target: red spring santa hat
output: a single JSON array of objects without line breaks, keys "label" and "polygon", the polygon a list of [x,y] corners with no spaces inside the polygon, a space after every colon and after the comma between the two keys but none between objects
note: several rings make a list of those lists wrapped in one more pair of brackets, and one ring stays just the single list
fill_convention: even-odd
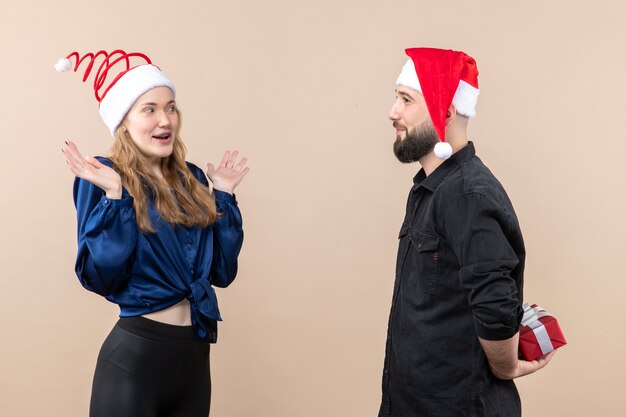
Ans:
[{"label": "red spring santa hat", "polygon": [[[175,87],[172,81],[167,78],[160,69],[152,64],[150,59],[144,54],[137,52],[128,53],[122,50],[116,50],[109,53],[102,50],[94,54],[89,52],[81,57],[78,52],[73,52],[58,61],[54,68],[59,72],[73,71],[77,72],[82,63],[87,60],[88,64],[84,71],[83,82],[87,81],[96,60],[100,57],[104,57],[94,76],[93,86],[96,99],[99,103],[99,113],[110,132],[114,136],[116,130],[128,111],[139,97],[152,88],[163,86],[170,88],[175,96]],[[141,65],[131,66],[131,58],[144,61]],[[73,57],[75,62],[71,63]]]},{"label": "red spring santa hat", "polygon": [[440,139],[434,150],[436,156],[442,159],[448,159],[452,153],[452,148],[445,140],[446,115],[450,105],[454,104],[458,113],[471,118],[475,116],[475,109],[479,93],[478,84],[478,72],[475,60],[465,53],[458,51],[429,48],[409,48],[404,51],[410,58],[406,63],[395,83],[411,88],[421,93],[424,97],[434,128]]}]

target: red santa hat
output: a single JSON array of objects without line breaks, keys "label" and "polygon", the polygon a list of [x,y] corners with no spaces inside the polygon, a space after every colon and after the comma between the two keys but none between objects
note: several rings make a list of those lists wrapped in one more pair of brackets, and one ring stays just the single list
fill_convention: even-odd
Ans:
[{"label": "red santa hat", "polygon": [[[153,88],[163,86],[170,88],[175,96],[175,87],[172,81],[167,78],[160,69],[152,64],[150,59],[144,54],[137,52],[128,53],[122,50],[116,50],[109,53],[102,50],[94,54],[89,52],[81,57],[78,52],[73,52],[58,61],[54,68],[59,72],[64,72],[72,70],[76,73],[84,61],[89,62],[84,70],[83,83],[88,79],[95,62],[100,57],[104,58],[95,73],[93,86],[96,99],[99,103],[99,113],[108,128],[113,135],[130,108],[141,95]],[[139,59],[143,61],[141,65],[131,66],[131,60]],[[75,62],[71,63],[73,57]]]},{"label": "red santa hat", "polygon": [[450,105],[454,104],[458,113],[468,117],[475,117],[475,109],[479,93],[478,84],[478,72],[475,60],[465,53],[458,51],[429,48],[409,48],[404,51],[410,58],[406,63],[395,83],[411,88],[421,93],[424,97],[434,128],[440,139],[434,150],[436,156],[442,159],[448,159],[452,153],[452,148],[445,140],[445,129],[446,115]]}]

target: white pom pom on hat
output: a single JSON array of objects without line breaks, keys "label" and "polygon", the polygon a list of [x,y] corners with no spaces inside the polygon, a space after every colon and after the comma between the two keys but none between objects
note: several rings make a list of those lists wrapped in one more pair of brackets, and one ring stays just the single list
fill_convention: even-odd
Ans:
[{"label": "white pom pom on hat", "polygon": [[[65,72],[72,69],[76,72],[84,60],[89,60],[88,64],[84,71],[83,82],[88,78],[96,60],[102,56],[103,60],[96,72],[93,85],[95,96],[99,104],[99,112],[104,122],[109,129],[112,136],[131,107],[141,95],[153,88],[163,86],[170,88],[175,96],[176,92],[173,82],[167,78],[159,68],[152,64],[150,59],[144,54],[137,52],[126,53],[122,50],[116,50],[109,53],[101,50],[95,54],[91,53],[84,54],[81,58],[77,52],[72,52],[65,58],[59,60],[55,66],[56,71]],[[140,65],[131,67],[131,58],[137,58],[145,61]],[[75,59],[76,63],[73,67],[71,58]]]},{"label": "white pom pom on hat", "polygon": [[440,141],[435,145],[434,150],[435,155],[439,158],[445,160],[449,158],[452,154],[452,147],[449,143]]},{"label": "white pom pom on hat", "polygon": [[447,111],[451,104],[455,106],[459,114],[469,117],[474,117],[476,113],[475,109],[479,93],[478,82],[478,72],[475,60],[464,52],[431,48],[409,48],[404,51],[409,57],[395,83],[411,88],[421,93],[424,97],[432,122],[441,142],[436,145],[434,152],[436,156],[442,159],[448,159],[452,154],[452,148],[445,140],[445,126]]},{"label": "white pom pom on hat", "polygon": [[70,60],[66,58],[60,58],[54,66],[57,72],[67,72],[71,70],[72,68],[72,64]]}]

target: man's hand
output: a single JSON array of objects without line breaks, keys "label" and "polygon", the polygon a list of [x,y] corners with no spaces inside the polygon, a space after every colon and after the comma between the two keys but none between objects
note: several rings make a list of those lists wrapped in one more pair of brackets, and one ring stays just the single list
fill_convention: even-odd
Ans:
[{"label": "man's hand", "polygon": [[491,370],[497,378],[508,380],[516,378],[533,373],[541,369],[547,365],[554,355],[555,351],[551,352],[543,357],[533,361],[526,361],[518,358],[519,333],[509,339],[498,341],[487,340],[479,338],[479,340],[487,357]]},{"label": "man's hand", "polygon": [[527,361],[518,359],[518,369],[516,374],[513,378],[519,377],[533,373],[544,367],[549,363],[556,351],[552,351],[546,355],[536,360],[531,361]]}]

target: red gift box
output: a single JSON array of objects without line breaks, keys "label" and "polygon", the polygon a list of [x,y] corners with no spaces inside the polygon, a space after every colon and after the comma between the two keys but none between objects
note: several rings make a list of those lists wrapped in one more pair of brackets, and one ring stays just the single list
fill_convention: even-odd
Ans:
[{"label": "red gift box", "polygon": [[521,355],[525,360],[530,361],[535,360],[559,348],[567,343],[557,321],[554,317],[537,305],[523,304],[524,314],[520,328],[519,344],[519,348]]}]

